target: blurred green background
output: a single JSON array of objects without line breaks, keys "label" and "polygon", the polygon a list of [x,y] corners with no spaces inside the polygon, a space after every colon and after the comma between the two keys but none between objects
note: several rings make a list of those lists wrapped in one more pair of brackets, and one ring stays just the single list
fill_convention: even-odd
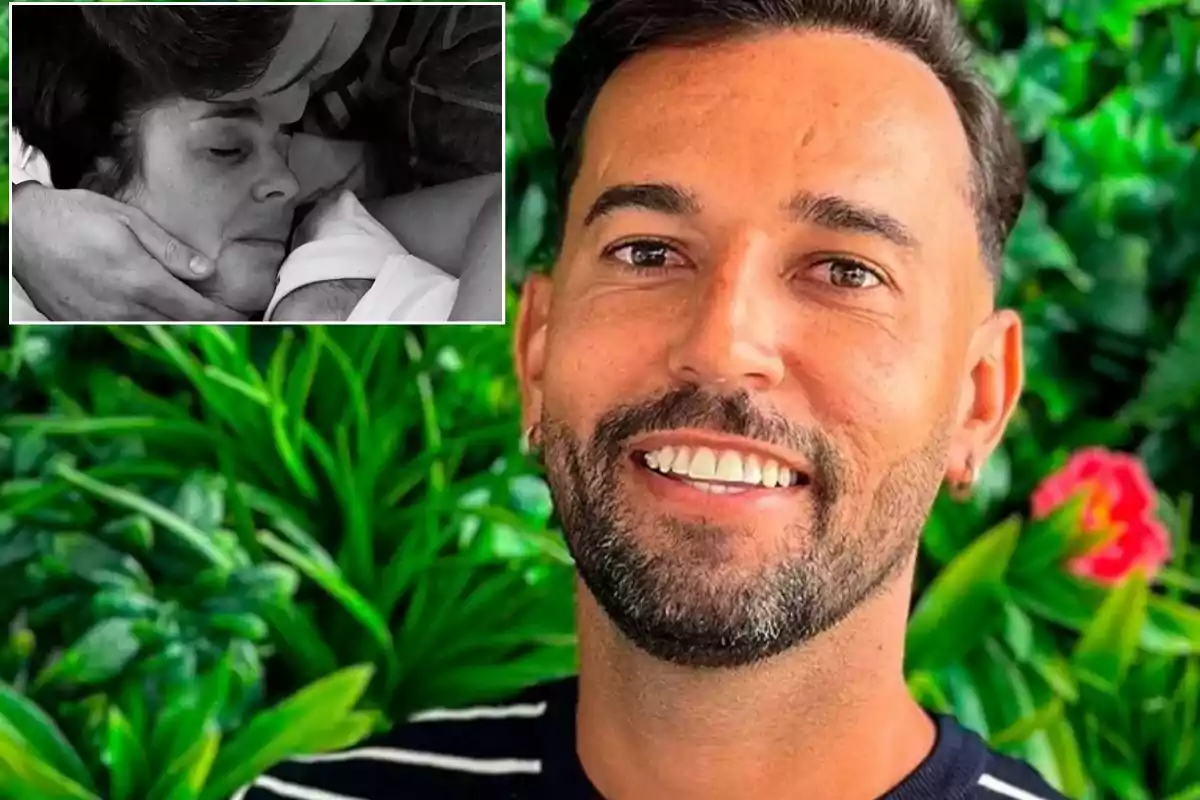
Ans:
[{"label": "blurred green background", "polygon": [[[220,800],[287,755],[342,747],[423,707],[487,700],[574,670],[571,569],[538,468],[518,453],[517,397],[509,355],[511,328],[323,329],[121,328],[8,328],[0,336],[0,688],[0,798],[106,798],[110,800]],[[910,686],[929,707],[952,711],[1004,751],[1028,760],[1072,799],[1195,800],[1200,797],[1200,560],[1189,494],[1200,488],[1200,4],[1195,0],[978,0],[961,4],[983,50],[982,66],[1018,124],[1032,166],[1030,202],[1009,245],[1001,303],[1019,308],[1027,327],[1027,391],[1020,410],[970,502],[939,499],[923,541],[909,651]],[[1091,444],[1138,454],[1162,493],[1162,518],[1174,537],[1175,558],[1149,585],[1135,578],[1109,590],[1068,576],[1060,562],[1081,540],[1068,516],[1028,522],[1029,493],[1074,451]],[[508,241],[512,282],[553,260],[552,160],[542,113],[549,63],[586,3],[528,0],[508,3]]]}]

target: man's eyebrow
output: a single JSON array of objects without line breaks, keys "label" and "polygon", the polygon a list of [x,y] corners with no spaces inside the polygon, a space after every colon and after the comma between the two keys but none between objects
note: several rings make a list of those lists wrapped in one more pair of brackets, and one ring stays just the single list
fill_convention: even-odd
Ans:
[{"label": "man's eyebrow", "polygon": [[648,184],[620,184],[605,189],[593,203],[583,221],[585,228],[600,218],[621,209],[634,208],[676,216],[697,214],[700,209],[699,203],[686,191],[670,184],[652,183]]},{"label": "man's eyebrow", "polygon": [[296,74],[288,81],[280,87],[264,93],[264,97],[278,94],[290,88],[306,77],[316,66],[322,59],[326,50],[333,38],[337,26],[336,22],[331,28],[329,34],[313,57],[308,60]]},{"label": "man's eyebrow", "polygon": [[261,121],[262,117],[255,105],[240,103],[231,103],[227,104],[213,104],[213,106],[198,117],[199,120],[212,119],[247,119],[255,121]]},{"label": "man's eyebrow", "polygon": [[786,205],[787,212],[798,221],[805,221],[834,231],[866,234],[883,238],[904,249],[914,251],[919,249],[919,243],[908,227],[888,213],[862,205],[839,196],[799,192]]}]

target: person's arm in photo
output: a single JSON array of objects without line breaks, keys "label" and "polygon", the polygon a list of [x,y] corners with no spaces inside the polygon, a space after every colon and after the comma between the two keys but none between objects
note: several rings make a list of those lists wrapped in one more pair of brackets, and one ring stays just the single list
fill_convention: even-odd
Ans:
[{"label": "person's arm in photo", "polygon": [[[487,228],[490,221],[484,211],[492,201],[498,206],[503,190],[502,175],[490,174],[364,203],[365,208],[413,255],[461,279],[473,264],[471,257],[480,255],[468,246],[472,237],[480,238],[486,231],[477,229]],[[497,229],[493,232],[498,242],[503,231]]]},{"label": "person's arm in photo", "polygon": [[502,200],[503,183],[501,174],[491,174],[463,180],[365,204],[366,209],[413,255],[459,279],[458,297],[450,317],[450,321],[497,322],[502,320],[504,297],[502,240],[503,236]]}]

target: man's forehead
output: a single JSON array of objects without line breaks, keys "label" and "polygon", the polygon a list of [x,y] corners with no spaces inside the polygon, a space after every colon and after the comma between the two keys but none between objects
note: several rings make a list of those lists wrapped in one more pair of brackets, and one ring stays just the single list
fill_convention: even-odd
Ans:
[{"label": "man's forehead", "polygon": [[968,194],[971,155],[951,97],[938,80],[916,57],[880,42],[844,34],[788,32],[688,48],[661,48],[634,57],[610,78],[588,117],[579,180],[601,192],[606,185],[688,177],[691,185],[750,186],[774,205],[800,188],[817,192],[855,192],[907,204],[921,195],[935,200]]}]

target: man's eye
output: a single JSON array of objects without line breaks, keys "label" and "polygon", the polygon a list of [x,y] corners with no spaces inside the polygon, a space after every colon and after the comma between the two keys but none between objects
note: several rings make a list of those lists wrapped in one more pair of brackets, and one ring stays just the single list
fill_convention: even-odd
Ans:
[{"label": "man's eye", "polygon": [[609,250],[607,255],[631,267],[635,270],[653,270],[665,268],[683,260],[668,243],[651,240],[626,243]]},{"label": "man's eye", "polygon": [[821,263],[818,268],[824,280],[836,288],[849,289],[868,289],[877,287],[883,283],[878,273],[874,270],[856,261],[845,259],[834,259]]}]

